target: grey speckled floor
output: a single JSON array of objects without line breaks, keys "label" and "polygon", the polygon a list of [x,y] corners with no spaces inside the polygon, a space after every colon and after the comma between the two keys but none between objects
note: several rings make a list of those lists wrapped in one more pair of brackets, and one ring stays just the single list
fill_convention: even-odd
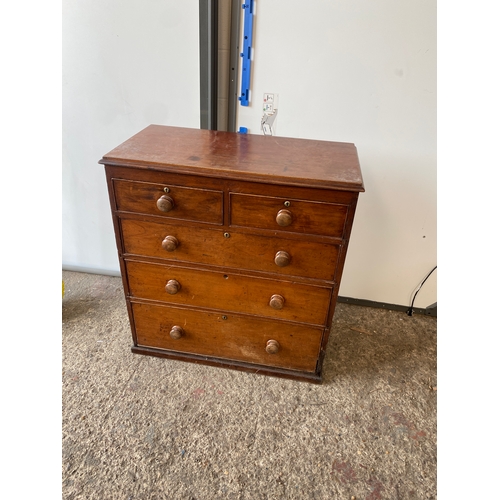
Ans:
[{"label": "grey speckled floor", "polygon": [[175,499],[197,500],[226,499],[331,499],[360,500],[436,498],[436,318],[338,303],[325,362],[324,383],[319,385],[131,354],[131,337],[120,278],[63,271],[66,293],[63,299],[63,387],[62,490],[64,499],[134,500]]}]

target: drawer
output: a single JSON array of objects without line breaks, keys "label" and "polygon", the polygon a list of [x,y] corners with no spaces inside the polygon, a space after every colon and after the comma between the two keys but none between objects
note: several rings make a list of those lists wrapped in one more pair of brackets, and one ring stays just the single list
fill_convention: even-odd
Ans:
[{"label": "drawer", "polygon": [[[118,211],[122,211],[167,217],[172,219],[189,220],[208,223],[223,224],[223,192],[219,191],[186,187],[161,184],[113,179],[115,198]],[[169,192],[164,192],[166,187]]]},{"label": "drawer", "polygon": [[235,193],[230,193],[230,225],[259,228],[329,236],[342,239],[349,206],[341,204],[269,197]]},{"label": "drawer", "polygon": [[327,316],[331,294],[331,288],[324,286],[308,285],[262,278],[251,277],[229,272],[218,272],[132,261],[126,262],[130,294],[134,297],[160,301],[173,304],[245,313],[312,324],[323,325]]},{"label": "drawer", "polygon": [[[339,245],[313,242],[301,239],[290,239],[234,232],[218,229],[182,226],[160,222],[153,222],[122,218],[121,223],[125,253],[166,259],[183,262],[195,262],[204,264],[276,273],[287,276],[300,276],[333,281],[339,253]],[[279,266],[275,263],[278,252],[285,252],[290,256],[288,265]],[[282,264],[287,262],[277,260]]]},{"label": "drawer", "polygon": [[[306,326],[228,314],[224,316],[220,313],[201,313],[194,310],[137,303],[132,303],[132,307],[138,345],[233,360],[311,372],[315,372],[322,336],[322,329]],[[274,347],[274,352],[266,352],[267,345]]]}]

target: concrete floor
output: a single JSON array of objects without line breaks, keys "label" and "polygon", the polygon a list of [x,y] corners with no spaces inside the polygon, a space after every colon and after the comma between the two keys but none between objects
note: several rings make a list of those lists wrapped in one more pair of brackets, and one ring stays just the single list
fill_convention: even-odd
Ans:
[{"label": "concrete floor", "polygon": [[295,499],[396,500],[436,498],[436,318],[338,303],[325,361],[323,385],[318,385],[132,354],[130,329],[120,278],[63,271],[66,293],[63,299],[63,387],[62,490],[64,499],[134,500],[175,499],[197,500],[228,499]]}]

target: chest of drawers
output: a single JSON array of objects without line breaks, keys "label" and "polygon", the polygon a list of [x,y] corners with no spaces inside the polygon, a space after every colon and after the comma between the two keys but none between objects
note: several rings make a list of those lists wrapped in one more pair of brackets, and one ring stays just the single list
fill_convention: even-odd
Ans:
[{"label": "chest of drawers", "polygon": [[104,156],[100,161],[105,168],[121,272],[133,339],[132,352],[316,382],[321,382],[322,366],[359,193],[364,191],[356,148],[353,144],[251,135],[151,125]]}]

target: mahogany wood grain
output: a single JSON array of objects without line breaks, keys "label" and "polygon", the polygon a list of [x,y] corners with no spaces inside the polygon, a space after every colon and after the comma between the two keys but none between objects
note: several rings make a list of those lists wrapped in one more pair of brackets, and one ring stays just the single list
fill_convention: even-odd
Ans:
[{"label": "mahogany wood grain", "polygon": [[348,143],[253,135],[218,131],[151,125],[146,128],[104,156],[100,162],[109,165],[130,165],[141,169],[160,168],[166,171],[182,172],[221,178],[232,178],[277,184],[286,183],[292,185],[342,189],[353,191],[365,191],[356,148],[354,144]]},{"label": "mahogany wood grain", "polygon": [[[318,243],[305,239],[289,239],[276,236],[265,236],[257,234],[250,234],[216,228],[183,226],[178,224],[145,221],[122,218],[121,224],[124,240],[125,254],[141,255],[181,262],[190,262],[241,269],[248,269],[265,272],[278,273],[284,276],[301,276],[332,281],[336,269],[340,245],[336,243]],[[291,257],[291,264],[285,267],[278,267],[275,262],[276,253],[281,250],[286,251]],[[167,236],[175,239],[178,243],[174,251],[165,251],[163,242]],[[229,237],[224,237],[224,232],[228,232]]]},{"label": "mahogany wood grain", "polygon": [[[167,186],[169,190],[169,196],[164,194],[165,185],[145,182],[134,182],[115,179],[114,184],[118,211],[128,211],[178,219],[183,219],[216,224],[222,224],[222,192],[176,186]],[[171,209],[166,211],[160,209],[157,204],[159,200],[163,199],[163,206],[167,207],[167,198],[173,200]]]},{"label": "mahogany wood grain", "polygon": [[[138,335],[138,345],[156,347],[177,351],[194,353],[221,358],[247,361],[266,365],[313,372],[316,368],[322,328],[240,316],[236,314],[228,315],[226,320],[220,312],[203,313],[186,308],[173,308],[133,302],[132,308]],[[279,351],[271,355],[265,350],[269,340],[274,340],[279,343]],[[183,335],[178,339],[171,339],[170,332],[175,325],[182,325]]]},{"label": "mahogany wood grain", "polygon": [[[130,292],[133,297],[148,299],[172,304],[223,310],[263,316],[318,325],[323,325],[326,319],[332,288],[327,286],[296,284],[290,281],[282,281],[232,274],[229,270],[227,273],[133,261],[126,261],[127,273]],[[269,298],[277,293],[286,299],[284,306],[280,311],[269,306]],[[180,290],[173,295],[166,292],[165,286],[171,279],[180,283]]]}]

